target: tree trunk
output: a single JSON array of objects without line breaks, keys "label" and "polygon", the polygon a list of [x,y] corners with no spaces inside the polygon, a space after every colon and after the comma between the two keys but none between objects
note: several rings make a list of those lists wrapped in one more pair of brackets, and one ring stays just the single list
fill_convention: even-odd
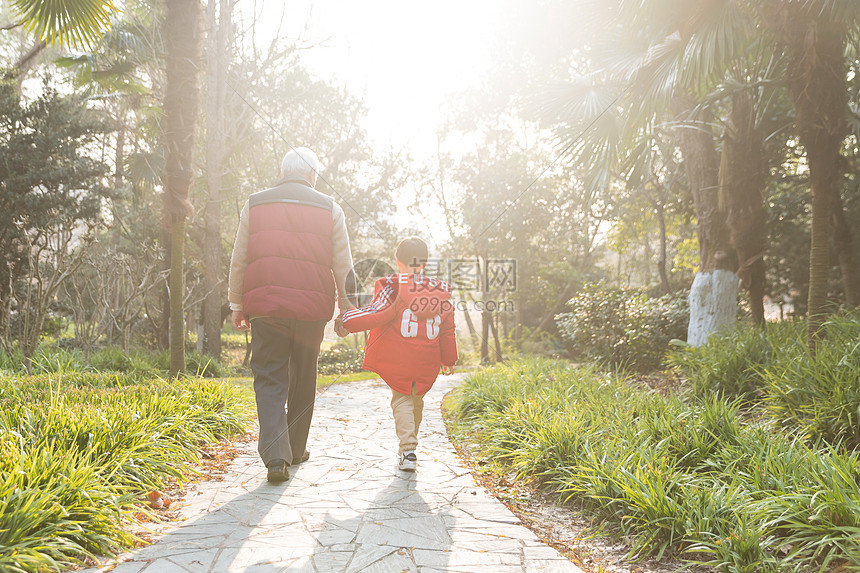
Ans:
[{"label": "tree trunk", "polygon": [[17,81],[19,94],[21,92],[23,80],[36,59],[47,46],[46,40],[40,40],[35,43],[33,47],[20,57],[13,66],[11,71],[7,73],[7,77],[13,76]]},{"label": "tree trunk", "polygon": [[124,152],[126,137],[126,110],[125,106],[122,102],[120,106],[118,126],[116,140],[115,160],[114,183],[114,189],[118,191],[123,188],[124,174],[123,164],[124,162]]},{"label": "tree trunk", "polygon": [[[155,334],[158,347],[161,350],[169,350],[170,346],[170,298],[169,275],[171,267],[171,230],[165,226],[161,234],[164,247],[162,251],[162,271],[167,272],[168,276],[168,280],[164,282],[163,287],[159,289],[159,312],[155,326],[156,330]],[[165,210],[168,208],[165,203]]]},{"label": "tree trunk", "polygon": [[670,294],[671,290],[666,267],[667,263],[667,235],[665,219],[665,209],[663,201],[655,201],[654,205],[658,218],[660,238],[659,236],[660,250],[660,255],[657,263],[662,289],[664,294]]},{"label": "tree trunk", "polygon": [[[710,127],[708,117],[694,119],[696,125],[681,126],[678,130],[678,142],[680,147],[689,184],[691,188],[697,219],[697,230],[700,252],[700,271],[709,272],[716,269],[736,271],[737,261],[730,243],[730,235],[724,212],[719,207],[719,171],[720,159]],[[678,96],[673,103],[673,110],[680,121],[690,123],[690,115],[696,104],[690,97]]]},{"label": "tree trunk", "polygon": [[481,338],[480,361],[483,365],[489,363],[489,344],[488,340],[490,335],[490,323],[492,319],[492,314],[486,310],[486,306],[485,304],[481,314],[481,319],[482,331]]},{"label": "tree trunk", "polygon": [[751,314],[754,322],[763,326],[765,321],[763,300],[765,276],[764,256],[767,242],[766,229],[765,189],[768,172],[768,164],[764,149],[764,136],[756,124],[754,102],[748,92],[741,92],[733,97],[723,147],[719,177],[721,209],[725,212],[732,246],[737,254],[739,265],[738,274],[742,287],[748,291]]},{"label": "tree trunk", "polygon": [[471,302],[471,298],[468,300],[464,299],[464,316],[469,336],[470,347],[472,351],[476,350],[475,346],[476,346],[478,337],[470,312],[471,312],[469,302]]},{"label": "tree trunk", "polygon": [[174,376],[185,371],[184,337],[185,333],[183,310],[184,288],[184,246],[186,218],[193,214],[193,208],[187,198],[193,175],[193,151],[199,94],[198,72],[200,68],[201,5],[199,0],[166,0],[167,9],[163,25],[166,48],[166,86],[164,107],[166,158],[165,181],[165,220],[171,235],[170,264],[170,375]]},{"label": "tree trunk", "polygon": [[717,269],[709,272],[700,272],[696,274],[689,294],[690,314],[687,343],[695,347],[703,345],[714,332],[730,328],[735,324],[737,311],[738,277],[733,271]]},{"label": "tree trunk", "polygon": [[810,350],[814,353],[818,340],[824,335],[823,326],[827,316],[827,287],[830,264],[830,234],[831,215],[842,177],[841,146],[847,131],[845,120],[848,94],[846,81],[847,73],[844,53],[846,38],[845,22],[828,19],[827,14],[816,12],[812,15],[803,8],[802,3],[785,3],[784,33],[789,49],[789,90],[794,104],[800,143],[806,148],[812,197],[812,212],[807,337]]},{"label": "tree trunk", "polygon": [[172,376],[185,372],[185,325],[183,307],[184,277],[184,254],[185,220],[181,219],[171,225],[171,238],[169,288],[169,337],[170,359],[169,371]]},{"label": "tree trunk", "polygon": [[844,208],[841,196],[837,193],[834,199],[831,216],[833,240],[835,251],[842,275],[846,306],[850,308],[857,308],[860,304],[860,262],[854,242],[854,238],[845,216]]},{"label": "tree trunk", "polygon": [[490,319],[490,326],[491,330],[494,340],[494,345],[496,356],[495,361],[503,361],[503,356],[498,329],[497,319],[498,315],[491,314]]},{"label": "tree trunk", "polygon": [[207,89],[207,138],[206,155],[208,194],[205,213],[204,252],[204,283],[207,294],[203,303],[203,328],[202,351],[215,359],[219,359],[221,354],[222,302],[224,298],[222,274],[221,199],[223,148],[223,107],[225,90],[226,46],[226,29],[228,25],[229,11],[226,0],[220,0],[220,24],[216,22],[216,1],[210,0],[208,7],[208,31],[207,68],[208,72]]},{"label": "tree trunk", "polygon": [[[691,188],[697,219],[697,228],[700,250],[700,266],[690,291],[690,319],[688,331],[688,343],[695,346],[703,344],[711,333],[734,324],[736,317],[737,293],[738,284],[734,273],[737,266],[736,256],[730,244],[729,233],[724,214],[719,208],[719,158],[712,133],[705,118],[698,118],[698,126],[681,127],[678,131],[678,141],[684,161],[688,182]],[[688,121],[696,103],[688,96],[678,95],[672,103],[674,114],[682,121]]]}]

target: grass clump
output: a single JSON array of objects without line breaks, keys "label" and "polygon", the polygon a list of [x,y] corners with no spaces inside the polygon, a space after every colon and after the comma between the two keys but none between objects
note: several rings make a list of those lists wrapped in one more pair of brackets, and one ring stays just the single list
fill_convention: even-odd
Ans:
[{"label": "grass clump", "polygon": [[152,489],[161,489],[170,480],[188,477],[202,447],[245,431],[251,413],[246,393],[224,382],[189,379],[173,384],[159,379],[139,383],[132,378],[99,373],[0,378],[0,571],[38,571],[55,570],[81,563],[94,556],[112,554],[135,541],[122,525],[140,509],[135,500]]},{"label": "grass clump", "polygon": [[672,556],[731,572],[825,571],[837,565],[860,571],[860,463],[855,453],[806,440],[803,434],[784,430],[764,416],[752,417],[741,413],[742,401],[720,397],[665,396],[616,376],[562,362],[532,359],[488,369],[471,377],[454,393],[453,408],[461,427],[479,441],[481,455],[498,461],[526,476],[540,476],[543,486],[601,516],[618,534],[632,542],[632,556]]},{"label": "grass clump", "polygon": [[683,347],[673,353],[670,360],[679,372],[687,379],[694,394],[700,397],[716,395],[724,398],[741,400],[747,408],[759,404],[764,407],[764,414],[792,433],[797,431],[812,443],[822,442],[852,450],[860,446],[860,323],[860,314],[834,316],[825,325],[825,334],[813,356],[805,342],[805,329],[802,321],[766,325],[764,329],[748,325],[713,337],[701,348]]},{"label": "grass clump", "polygon": [[825,337],[818,344],[814,356],[805,346],[794,352],[779,352],[771,363],[757,369],[765,385],[764,405],[770,414],[786,428],[801,428],[810,440],[838,444],[850,449],[860,447],[860,314],[847,317],[836,317],[827,322]]},{"label": "grass clump", "polygon": [[763,379],[761,367],[771,363],[777,355],[796,352],[803,344],[804,330],[802,321],[767,324],[766,330],[753,325],[742,325],[735,329],[712,335],[706,343],[700,347],[680,346],[669,354],[667,362],[687,378],[694,393],[698,396],[718,395],[730,399],[740,399],[747,402],[759,400],[763,395],[766,384]]}]

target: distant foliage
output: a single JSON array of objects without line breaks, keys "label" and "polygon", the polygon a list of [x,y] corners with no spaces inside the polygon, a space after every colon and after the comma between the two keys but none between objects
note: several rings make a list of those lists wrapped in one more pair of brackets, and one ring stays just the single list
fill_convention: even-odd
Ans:
[{"label": "distant foliage", "polygon": [[689,315],[686,298],[674,296],[651,297],[643,290],[610,286],[604,283],[586,284],[568,303],[570,311],[557,315],[556,319],[559,329],[567,343],[567,349],[574,359],[596,360],[614,366],[628,367],[638,371],[650,371],[660,367],[672,339],[685,338]]},{"label": "distant foliage", "polygon": [[42,333],[56,332],[58,324],[56,298],[58,287],[69,277],[104,216],[105,201],[111,194],[104,181],[109,168],[98,156],[98,137],[110,131],[110,124],[88,107],[84,97],[63,95],[45,83],[41,95],[29,102],[22,98],[14,81],[0,80],[0,207],[0,249],[5,259],[0,266],[0,334],[0,346],[10,349],[14,340],[27,358],[33,355]]}]

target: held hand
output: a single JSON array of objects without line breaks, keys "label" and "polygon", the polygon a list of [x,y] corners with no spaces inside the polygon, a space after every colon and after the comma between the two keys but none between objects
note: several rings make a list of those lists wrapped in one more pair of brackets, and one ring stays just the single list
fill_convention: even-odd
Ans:
[{"label": "held hand", "polygon": [[250,324],[246,316],[243,311],[232,311],[232,322],[235,328],[241,331],[250,330]]},{"label": "held hand", "polygon": [[349,331],[343,326],[343,322],[342,315],[339,315],[335,320],[334,326],[336,334],[340,337],[344,337],[348,335]]},{"label": "held hand", "polygon": [[442,365],[441,372],[444,375],[450,375],[454,374],[454,369],[453,365],[451,366]]}]

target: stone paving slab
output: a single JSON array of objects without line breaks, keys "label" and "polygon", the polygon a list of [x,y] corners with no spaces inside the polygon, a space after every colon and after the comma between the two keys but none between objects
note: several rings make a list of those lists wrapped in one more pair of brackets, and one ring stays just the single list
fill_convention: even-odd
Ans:
[{"label": "stone paving slab", "polygon": [[306,572],[311,573],[448,573],[583,573],[580,569],[538,539],[511,512],[476,483],[449,443],[440,410],[440,400],[464,375],[441,377],[427,397],[420,436],[418,471],[413,474],[397,471],[397,445],[389,403],[390,391],[379,379],[331,386],[318,395],[309,445],[311,460],[291,468],[291,480],[279,485],[267,484],[265,470],[256,453],[256,443],[237,444],[241,452],[221,482],[204,482],[190,486],[182,511],[183,521],[165,524],[156,543],[84,573],[234,573]]}]

